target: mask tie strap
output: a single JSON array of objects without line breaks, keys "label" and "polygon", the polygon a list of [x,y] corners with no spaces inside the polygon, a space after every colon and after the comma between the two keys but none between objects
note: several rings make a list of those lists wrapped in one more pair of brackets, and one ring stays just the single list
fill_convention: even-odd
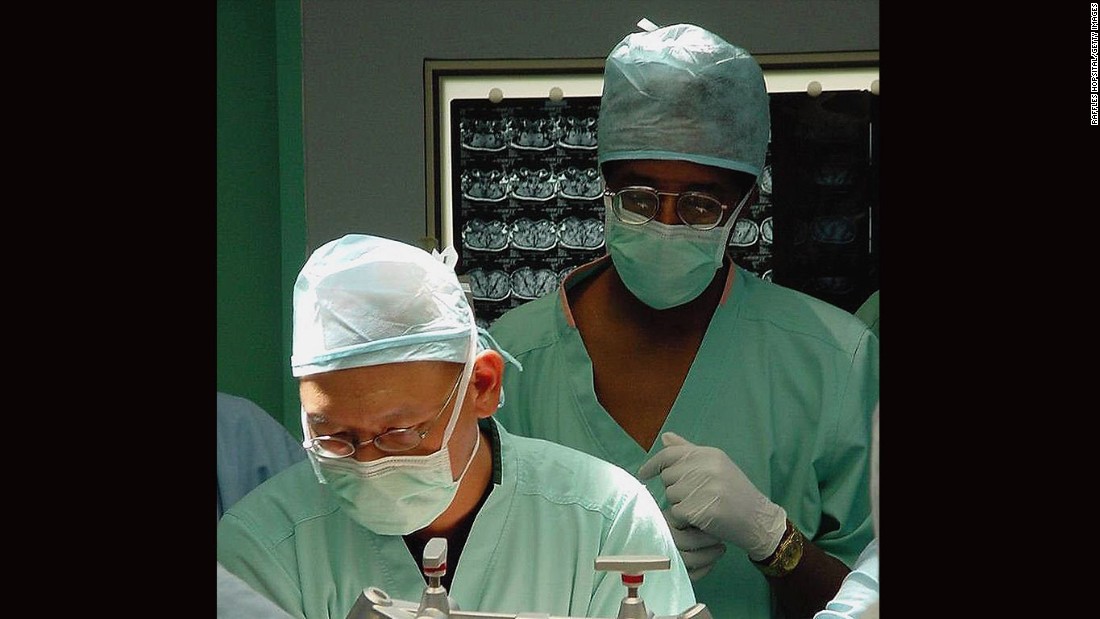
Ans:
[{"label": "mask tie strap", "polygon": [[304,407],[300,407],[300,416],[303,433],[303,437],[302,447],[306,450],[307,456],[318,482],[325,485],[327,482],[321,470],[319,461],[311,449],[306,448],[310,440],[311,433],[308,425],[307,416]]},{"label": "mask tie strap", "polygon": [[471,314],[470,321],[470,334],[466,359],[462,378],[460,379],[459,392],[449,420],[444,433],[442,444],[447,445],[459,417],[458,413],[463,403],[472,374],[476,354],[478,333],[476,324]]}]

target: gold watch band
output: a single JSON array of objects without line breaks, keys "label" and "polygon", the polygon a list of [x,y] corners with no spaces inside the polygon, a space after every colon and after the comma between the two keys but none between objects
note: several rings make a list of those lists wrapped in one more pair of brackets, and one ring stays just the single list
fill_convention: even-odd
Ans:
[{"label": "gold watch band", "polygon": [[772,556],[759,562],[755,561],[751,562],[766,576],[780,578],[793,571],[800,561],[803,553],[804,537],[794,524],[787,520],[787,530]]}]

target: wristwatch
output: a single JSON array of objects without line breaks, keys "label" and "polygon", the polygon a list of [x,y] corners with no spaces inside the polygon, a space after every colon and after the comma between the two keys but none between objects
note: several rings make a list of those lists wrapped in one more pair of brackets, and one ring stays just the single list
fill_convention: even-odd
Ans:
[{"label": "wristwatch", "polygon": [[785,533],[773,554],[761,561],[751,561],[765,576],[779,578],[784,577],[794,570],[803,555],[804,536],[788,518]]}]

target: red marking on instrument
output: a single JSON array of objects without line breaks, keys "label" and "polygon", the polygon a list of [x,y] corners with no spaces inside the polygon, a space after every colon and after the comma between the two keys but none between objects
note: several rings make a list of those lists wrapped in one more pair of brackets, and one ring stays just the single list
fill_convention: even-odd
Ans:
[{"label": "red marking on instrument", "polygon": [[425,574],[432,575],[441,574],[445,574],[447,566],[446,563],[442,563],[440,566],[433,568],[424,568]]}]

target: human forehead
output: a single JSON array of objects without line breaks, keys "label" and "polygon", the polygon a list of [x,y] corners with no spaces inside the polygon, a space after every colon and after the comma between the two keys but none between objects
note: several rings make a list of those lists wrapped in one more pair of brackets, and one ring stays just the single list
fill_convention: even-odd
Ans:
[{"label": "human forehead", "polygon": [[605,163],[602,169],[606,183],[613,187],[632,185],[642,185],[665,191],[677,191],[690,189],[711,188],[729,191],[740,191],[742,182],[737,172],[723,168],[679,160],[640,160],[618,160]]},{"label": "human forehead", "polygon": [[346,421],[349,415],[359,418],[365,415],[397,416],[416,413],[419,408],[439,407],[441,393],[452,386],[463,364],[439,361],[414,361],[344,369],[301,377],[299,381],[299,392],[303,408],[313,423]]}]

